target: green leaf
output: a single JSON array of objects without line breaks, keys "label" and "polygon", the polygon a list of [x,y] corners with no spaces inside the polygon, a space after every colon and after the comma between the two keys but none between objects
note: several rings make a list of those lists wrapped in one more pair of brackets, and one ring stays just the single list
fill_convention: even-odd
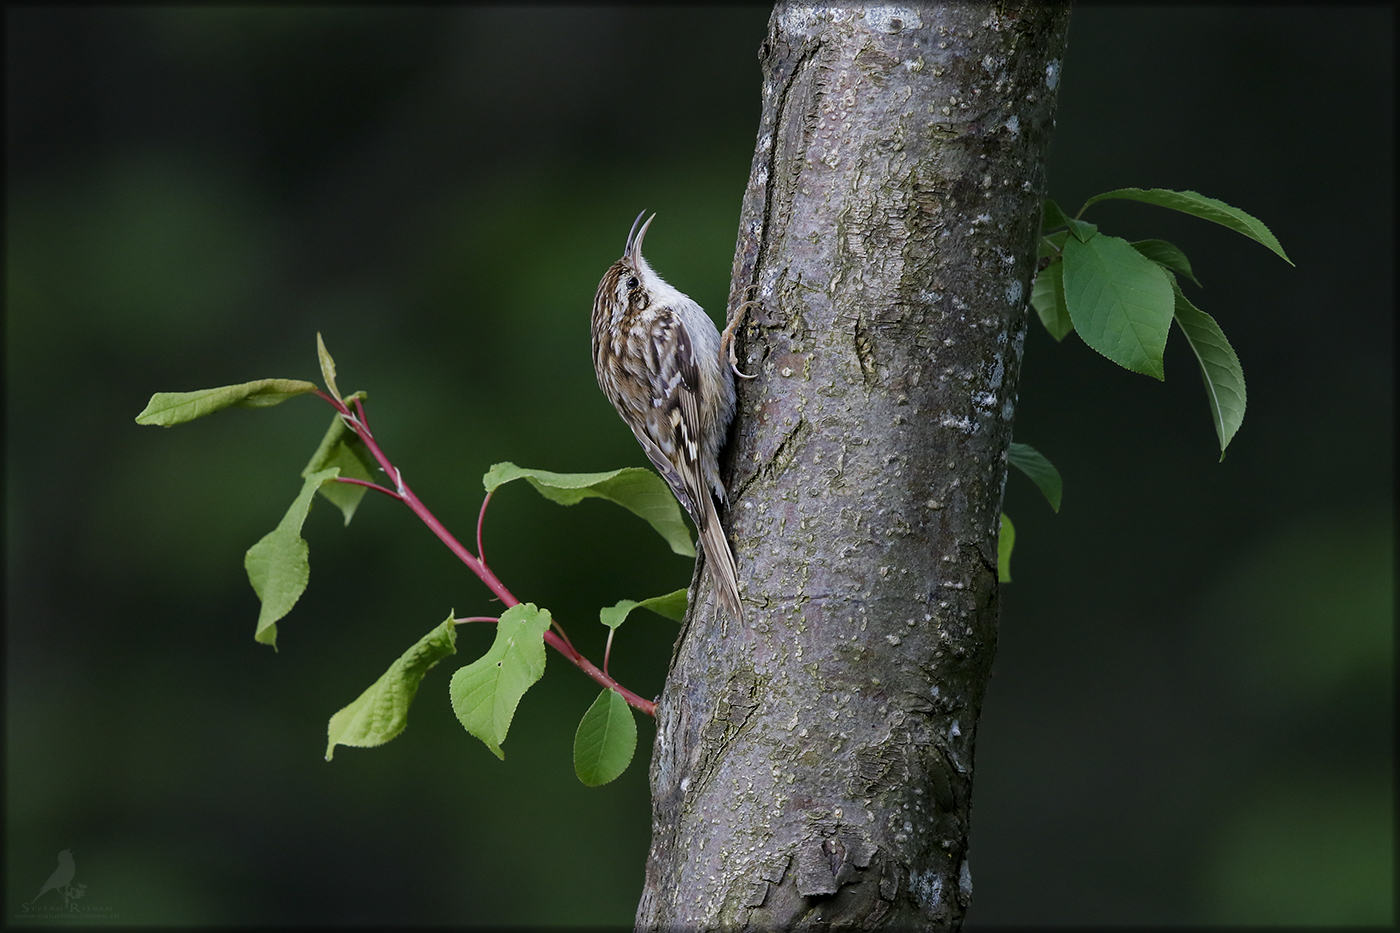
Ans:
[{"label": "green leaf", "polygon": [[1216,199],[1210,198],[1193,191],[1178,191],[1157,188],[1145,189],[1130,187],[1099,194],[1085,202],[1081,212],[1093,204],[1107,199],[1124,199],[1138,201],[1180,211],[1224,226],[1262,244],[1293,265],[1272,233],[1264,223],[1246,212]]},{"label": "green leaf", "polygon": [[406,728],[408,710],[426,673],[444,658],[456,652],[455,611],[447,619],[424,636],[395,661],[382,676],[354,701],[333,715],[329,721],[326,760],[331,761],[335,746],[372,747],[381,745],[398,736]]},{"label": "green leaf", "polygon": [[1062,477],[1049,460],[1029,445],[1012,441],[1007,450],[1008,462],[1033,480],[1054,510],[1058,513],[1062,496]]},{"label": "green leaf", "polygon": [[625,771],[635,752],[637,737],[637,728],[631,709],[621,695],[610,689],[605,689],[586,712],[577,729],[574,744],[574,763],[577,776],[585,786],[596,787],[609,783]]},{"label": "green leaf", "polygon": [[270,407],[295,396],[315,391],[316,387],[313,383],[287,379],[263,379],[241,384],[181,393],[155,393],[144,410],[135,419],[137,424],[169,426],[190,421],[234,405],[251,408]]},{"label": "green leaf", "polygon": [[1039,239],[1038,258],[1045,258],[1050,257],[1058,260],[1063,249],[1063,245],[1070,233],[1066,230],[1043,236]]},{"label": "green leaf", "polygon": [[[339,469],[339,475],[368,481],[372,480],[374,463],[372,454],[356,433],[348,427],[337,413],[316,451],[301,474],[304,478],[314,472],[334,467]],[[332,482],[321,487],[320,494],[343,511],[344,525],[348,525],[367,489],[361,485]]]},{"label": "green leaf", "polygon": [[493,645],[480,659],[456,671],[451,679],[450,694],[454,713],[467,731],[478,738],[500,759],[505,759],[501,746],[505,739],[515,711],[524,694],[543,674],[546,660],[543,637],[551,622],[550,613],[529,603],[513,606],[500,616]]},{"label": "green leaf", "polygon": [[1006,514],[1001,513],[1001,525],[998,543],[998,582],[1003,583],[1011,582],[1011,576],[1009,567],[1011,556],[1015,541],[1015,532],[1013,524]]},{"label": "green leaf", "polygon": [[604,473],[584,473],[564,474],[518,467],[511,462],[495,464],[483,477],[484,487],[489,494],[505,483],[524,478],[543,496],[562,505],[573,505],[588,497],[599,497],[620,505],[647,521],[668,543],[675,553],[694,558],[696,553],[676,499],[664,481],[652,471],[641,468],[625,468]]},{"label": "green leaf", "polygon": [[336,369],[335,364],[325,345],[321,334],[317,331],[317,345],[318,359],[325,384],[330,394],[338,400],[343,401],[336,384]]},{"label": "green leaf", "polygon": [[276,528],[261,539],[245,553],[245,568],[251,584],[262,604],[255,632],[255,641],[275,647],[277,631],[275,623],[290,611],[306,588],[309,580],[309,548],[300,531],[310,509],[314,495],[321,485],[334,479],[339,470],[331,468],[306,476],[302,489]]},{"label": "green leaf", "polygon": [[1053,199],[1045,198],[1043,205],[1043,210],[1041,230],[1044,234],[1069,225],[1070,218]]},{"label": "green leaf", "polygon": [[1078,220],[1072,219],[1068,221],[1069,231],[1073,238],[1082,243],[1087,243],[1093,238],[1098,235],[1098,228],[1094,224]]},{"label": "green leaf", "polygon": [[1063,275],[1064,271],[1064,262],[1056,261],[1037,274],[1032,291],[1031,302],[1044,326],[1054,339],[1059,341],[1075,329],[1065,304]]},{"label": "green leaf", "polygon": [[679,622],[683,620],[687,605],[688,593],[686,589],[680,589],[671,593],[641,601],[621,600],[614,607],[600,609],[600,622],[615,631],[635,608],[644,608],[673,621]]},{"label": "green leaf", "polygon": [[1076,331],[1088,346],[1128,369],[1163,380],[1162,354],[1171,322],[1174,302],[1169,275],[1157,264],[1145,258],[1124,239],[1101,234],[1084,243],[1069,238],[1063,251],[1065,303]]},{"label": "green leaf", "polygon": [[1097,226],[1091,223],[1084,222],[1070,217],[1052,199],[1046,199],[1044,203],[1042,225],[1042,232],[1047,232],[1067,226],[1069,233],[1084,243],[1097,234]]},{"label": "green leaf", "polygon": [[1199,362],[1213,421],[1220,445],[1223,461],[1225,448],[1241,425],[1246,410],[1246,388],[1239,359],[1215,320],[1186,299],[1179,287],[1175,287],[1175,317]]},{"label": "green leaf", "polygon": [[1195,278],[1188,259],[1180,249],[1165,240],[1155,239],[1134,241],[1131,245],[1143,256],[1167,269],[1184,275],[1200,288],[1202,284]]}]

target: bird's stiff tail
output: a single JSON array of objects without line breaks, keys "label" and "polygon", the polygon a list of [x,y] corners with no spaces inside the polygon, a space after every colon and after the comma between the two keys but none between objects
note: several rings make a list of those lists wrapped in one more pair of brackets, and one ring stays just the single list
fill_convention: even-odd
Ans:
[{"label": "bird's stiff tail", "polygon": [[742,625],[744,621],[744,613],[740,599],[735,561],[718,516],[713,500],[706,489],[702,494],[701,515],[698,529],[708,568],[715,586],[717,598],[722,608]]}]

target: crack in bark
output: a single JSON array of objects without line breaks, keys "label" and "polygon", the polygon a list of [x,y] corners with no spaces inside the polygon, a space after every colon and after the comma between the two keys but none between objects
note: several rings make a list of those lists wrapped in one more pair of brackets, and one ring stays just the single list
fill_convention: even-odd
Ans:
[{"label": "crack in bark", "polygon": [[722,761],[728,748],[741,733],[758,706],[756,694],[760,685],[759,680],[751,670],[739,670],[730,677],[725,691],[716,702],[714,712],[701,728],[699,747],[707,750],[707,754],[692,767],[692,780],[687,792],[702,796],[715,775],[717,764]]},{"label": "crack in bark", "polygon": [[795,442],[798,434],[805,428],[810,434],[810,424],[800,415],[791,429],[787,430],[771,454],[759,463],[757,468],[750,470],[730,499],[737,504],[747,489],[760,479],[770,479],[781,472],[793,458],[793,453],[786,452],[790,443]]},{"label": "crack in bark", "polygon": [[867,388],[873,388],[878,383],[878,379],[873,342],[867,329],[864,314],[856,313],[855,318],[853,343],[863,381]]},{"label": "crack in bark", "polygon": [[770,146],[768,150],[760,229],[755,234],[760,246],[753,266],[751,283],[756,286],[762,270],[763,260],[769,240],[767,232],[771,229],[772,213],[775,200],[777,157],[777,145],[782,128],[788,116],[787,109],[791,91],[804,77],[809,63],[815,61],[823,46],[819,39],[806,44],[793,63],[789,73],[779,86],[778,99],[775,104]]},{"label": "crack in bark", "polygon": [[759,468],[758,475],[765,479],[771,480],[782,473],[795,457],[798,437],[804,430],[811,428],[804,417],[799,416],[791,429],[786,432],[772,453]]},{"label": "crack in bark", "polygon": [[[745,269],[736,267],[729,304],[737,309],[739,298],[750,290],[759,288],[764,256],[769,244],[768,232],[771,228],[777,178],[777,145],[787,114],[788,101],[791,91],[805,76],[805,71],[821,50],[823,43],[820,38],[804,43],[796,59],[792,60],[785,76],[775,81],[771,93],[776,99],[773,104],[768,132],[769,144],[764,155],[761,145],[757,148],[750,177],[761,173],[764,177],[757,229],[750,231],[741,230],[740,237],[755,244],[753,257]],[[760,51],[760,57],[766,60],[772,55],[771,32]],[[727,321],[732,320],[733,310],[728,310]],[[778,67],[788,64],[779,59]],[[747,255],[747,247],[740,254]],[[777,74],[770,69],[770,76]]]}]

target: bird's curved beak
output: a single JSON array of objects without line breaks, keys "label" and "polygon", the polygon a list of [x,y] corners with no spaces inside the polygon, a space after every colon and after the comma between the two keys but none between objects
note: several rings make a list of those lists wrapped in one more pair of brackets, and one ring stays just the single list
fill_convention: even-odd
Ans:
[{"label": "bird's curved beak", "polygon": [[641,248],[644,237],[650,224],[655,217],[655,213],[642,224],[641,229],[637,229],[637,223],[646,212],[644,209],[638,216],[633,225],[633,232],[629,232],[628,240],[624,253],[624,257],[633,268],[637,267],[641,260]]}]

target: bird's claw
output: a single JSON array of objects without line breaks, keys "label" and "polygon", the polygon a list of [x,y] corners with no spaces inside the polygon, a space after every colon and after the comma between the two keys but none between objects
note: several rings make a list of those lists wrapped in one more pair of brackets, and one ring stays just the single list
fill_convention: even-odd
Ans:
[{"label": "bird's claw", "polygon": [[750,306],[757,306],[761,307],[761,303],[755,300],[747,300],[738,307],[732,320],[726,327],[722,334],[721,345],[721,353],[727,357],[729,366],[734,375],[744,379],[752,379],[757,378],[757,374],[748,374],[739,369],[734,343],[735,330],[744,319]]}]

